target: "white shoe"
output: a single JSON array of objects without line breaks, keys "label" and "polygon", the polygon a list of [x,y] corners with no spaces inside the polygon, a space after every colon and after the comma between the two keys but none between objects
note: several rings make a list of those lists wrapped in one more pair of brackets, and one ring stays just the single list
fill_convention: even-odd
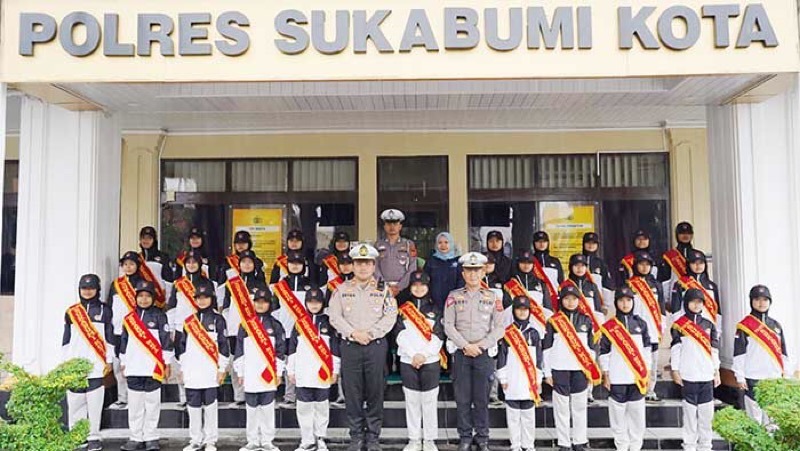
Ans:
[{"label": "white shoe", "polygon": [[438,451],[438,448],[433,440],[425,440],[423,443],[422,450],[425,451]]},{"label": "white shoe", "polygon": [[278,447],[271,443],[266,443],[268,444],[262,444],[260,448],[261,449],[265,451],[280,451],[280,449]]},{"label": "white shoe", "polygon": [[257,451],[263,449],[258,444],[248,443],[247,444],[239,449],[239,451]]},{"label": "white shoe", "polygon": [[197,451],[203,449],[203,446],[198,444],[191,443],[182,449],[184,450],[182,451]]},{"label": "white shoe", "polygon": [[295,450],[296,451],[313,451],[317,449],[315,445],[313,444],[305,444],[305,445],[301,443]]},{"label": "white shoe", "polygon": [[205,444],[205,446],[204,451],[217,451],[217,448],[215,444]]},{"label": "white shoe", "polygon": [[422,449],[422,442],[419,440],[411,440],[403,449],[403,451],[421,451]]},{"label": "white shoe", "polygon": [[328,446],[324,440],[324,438],[317,438],[316,447],[318,451],[323,451],[328,450]]}]

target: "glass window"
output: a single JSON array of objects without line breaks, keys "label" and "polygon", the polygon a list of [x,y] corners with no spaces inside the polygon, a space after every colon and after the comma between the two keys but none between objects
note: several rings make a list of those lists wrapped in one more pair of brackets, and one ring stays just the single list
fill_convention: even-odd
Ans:
[{"label": "glass window", "polygon": [[[391,208],[401,209],[406,217],[402,235],[415,241],[420,256],[426,259],[433,247],[433,242],[437,233],[447,230],[449,226],[449,200],[447,156],[435,157],[392,157],[378,158],[378,212]],[[379,236],[382,232],[379,219]]]},{"label": "glass window", "polygon": [[351,159],[333,160],[311,160],[297,160],[292,162],[292,186],[294,191],[351,191],[356,189],[356,161]]},{"label": "glass window", "polygon": [[231,163],[231,190],[237,192],[254,192],[287,191],[288,187],[288,164],[285,160],[245,161],[235,161]]},{"label": "glass window", "polygon": [[163,165],[162,177],[163,179],[163,190],[167,192],[218,192],[225,191],[226,178],[225,177],[225,166],[223,162],[174,161],[166,161]]}]

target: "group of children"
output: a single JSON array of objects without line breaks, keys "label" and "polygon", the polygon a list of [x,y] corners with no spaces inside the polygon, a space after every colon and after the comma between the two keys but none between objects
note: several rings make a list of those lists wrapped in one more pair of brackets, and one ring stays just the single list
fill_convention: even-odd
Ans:
[{"label": "group of children", "polygon": [[[302,440],[296,451],[325,450],[331,392],[340,372],[339,339],[324,311],[332,290],[352,276],[352,260],[347,252],[338,252],[325,262],[327,284],[321,289],[309,278],[304,256],[292,248],[277,261],[269,284],[247,233],[237,232],[234,253],[226,258],[224,281],[213,281],[203,252],[195,247],[179,257],[179,277],[164,285],[159,265],[132,251],[120,258],[120,275],[112,284],[107,300],[101,301],[99,277],[89,274],[79,280],[79,302],[67,309],[63,345],[65,358],[84,357],[95,363],[86,390],[68,393],[69,423],[88,416],[91,426],[86,449],[101,450],[99,430],[103,399],[103,376],[113,370],[118,380],[119,403],[127,403],[130,437],[122,450],[157,450],[161,384],[170,377],[171,367],[178,371],[190,423],[190,443],[184,450],[216,450],[218,388],[230,372],[235,398],[247,407],[246,443],[240,450],[275,450],[275,393],[282,383],[294,396]],[[662,286],[650,273],[655,260],[645,251],[635,252],[627,281],[608,299],[599,280],[592,279],[591,263],[585,255],[571,257],[566,279],[544,260],[544,266],[531,251],[518,254],[514,274],[505,284],[491,279],[491,258],[484,288],[494,290],[506,310],[505,333],[498,346],[496,378],[503,392],[512,450],[534,450],[535,408],[540,401],[542,381],[551,386],[559,450],[582,450],[587,446],[587,409],[593,386],[602,383],[609,392],[609,416],[617,450],[640,450],[645,430],[644,398],[654,390],[658,346],[670,320],[672,379],[683,388],[684,449],[710,450],[714,387],[719,385],[719,338],[717,293],[705,275],[705,256],[698,252],[686,258],[687,272],[674,287],[669,318]],[[431,299],[427,273],[413,272],[408,289],[399,297],[400,313],[394,331],[405,399],[409,442],[404,451],[435,451],[438,428],[437,402],[440,372],[447,360],[441,307]],[[758,285],[750,293],[752,312],[736,328],[734,368],[739,385],[747,392],[746,406],[751,416],[768,421],[753,401],[753,388],[759,380],[783,376],[786,350],[780,324],[767,315],[772,300],[768,288]],[[613,317],[605,318],[613,305]]]}]

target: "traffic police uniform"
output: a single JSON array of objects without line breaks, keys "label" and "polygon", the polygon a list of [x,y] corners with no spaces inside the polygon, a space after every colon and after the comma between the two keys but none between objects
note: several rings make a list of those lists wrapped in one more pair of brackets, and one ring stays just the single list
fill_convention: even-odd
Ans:
[{"label": "traffic police uniform", "polygon": [[563,267],[559,259],[550,255],[549,236],[545,231],[536,231],[533,236],[533,242],[546,241],[548,244],[547,248],[543,251],[539,251],[534,248],[534,257],[540,264],[547,277],[556,289],[560,286],[564,279]]},{"label": "traffic police uniform", "polygon": [[88,342],[78,326],[74,324],[68,311],[65,315],[65,320],[62,344],[62,361],[67,361],[74,358],[81,358],[89,360],[92,364],[92,369],[88,375],[88,388],[67,391],[68,418],[70,430],[80,419],[88,418],[89,424],[89,431],[87,447],[88,451],[97,451],[102,450],[100,432],[100,424],[103,407],[104,393],[103,379],[107,368],[110,369],[115,351],[111,308],[100,301],[100,278],[92,273],[80,277],[79,288],[91,288],[98,291],[93,299],[84,299],[79,296],[79,304],[85,311],[93,328],[105,345],[105,356],[99,356]]},{"label": "traffic police uniform", "polygon": [[[644,396],[636,384],[635,376],[624,356],[604,333],[600,341],[598,362],[602,371],[611,385],[608,404],[610,423],[617,451],[640,451],[643,445],[645,426],[645,405]],[[646,322],[634,312],[633,307],[629,313],[622,312],[618,306],[621,298],[629,298],[635,303],[635,295],[629,287],[623,285],[615,294],[615,318],[622,324],[634,343],[645,363],[650,362],[651,352],[651,344]]]},{"label": "traffic police uniform", "polygon": [[[633,313],[645,320],[651,340],[651,347],[650,374],[648,392],[646,396],[649,401],[658,401],[659,399],[655,392],[655,388],[658,377],[659,333],[655,319],[640,294],[636,293]],[[654,261],[650,253],[643,251],[636,251],[634,259],[633,271],[634,277],[642,277],[658,302],[661,326],[661,333],[665,335],[668,327],[666,319],[666,310],[665,306],[666,302],[662,290],[662,284],[658,282],[652,274],[641,274],[637,269],[638,263],[646,261],[653,265]],[[628,281],[628,286],[632,288],[634,292],[636,291]]]},{"label": "traffic police uniform", "polygon": [[[396,284],[399,290],[405,289],[409,283],[409,278],[410,274],[417,270],[417,253],[415,244],[413,241],[403,237],[399,237],[398,241],[393,244],[389,242],[387,238],[381,238],[376,241],[375,246],[379,254],[376,263],[376,270],[375,277],[390,284]],[[405,216],[401,211],[394,209],[389,209],[382,212],[380,217],[383,222],[401,222],[405,220]]]},{"label": "traffic police uniform", "polygon": [[736,376],[737,383],[748,385],[745,394],[745,409],[750,417],[762,424],[767,425],[770,421],[755,400],[754,387],[760,380],[790,377],[789,361],[783,329],[780,323],[768,315],[768,311],[763,313],[752,308],[753,300],[759,297],[766,297],[772,305],[772,297],[768,288],[763,285],[757,285],[751,288],[749,295],[751,306],[750,314],[762,323],[779,337],[781,348],[781,361],[783,368],[779,365],[777,360],[755,339],[739,328],[736,332],[734,346],[733,370]]},{"label": "traffic police uniform", "polygon": [[696,289],[689,289],[684,296],[684,316],[701,328],[710,338],[711,356],[693,339],[672,328],[671,361],[672,371],[680,374],[682,380],[683,406],[683,449],[689,451],[710,451],[712,444],[712,421],[714,413],[714,380],[720,366],[719,353],[719,338],[714,324],[699,313],[692,313],[687,306],[693,300],[703,301],[703,293]]},{"label": "traffic police uniform", "polygon": [[[553,405],[558,445],[560,449],[585,450],[588,442],[587,431],[587,416],[588,390],[592,389],[586,376],[564,337],[556,331],[551,319],[547,325],[543,342],[544,378],[553,378]],[[568,296],[580,297],[579,291],[573,286],[565,286],[559,293],[559,311],[564,311],[591,358],[595,359],[592,325],[591,319],[577,310],[567,310],[563,305],[563,299]],[[572,422],[572,434],[570,434],[570,418]]]},{"label": "traffic police uniform", "polygon": [[[489,394],[491,385],[494,378],[495,362],[492,357],[497,353],[497,343],[504,333],[502,303],[498,301],[491,290],[483,289],[471,290],[466,287],[451,292],[445,301],[444,324],[448,350],[453,356],[453,367],[452,374],[458,418],[458,430],[460,438],[459,451],[469,450],[473,440],[483,450],[488,449],[489,430],[488,415]],[[463,268],[482,268],[488,260],[482,254],[471,252],[461,257],[459,261]],[[484,351],[476,357],[467,357],[462,349],[469,344],[476,344]]]},{"label": "traffic police uniform", "polygon": [[[220,374],[224,375],[229,364],[230,352],[229,343],[226,337],[226,326],[224,318],[215,311],[216,297],[213,284],[208,280],[195,287],[195,299],[204,296],[211,298],[211,303],[208,307],[199,309],[183,321],[182,327],[176,332],[175,356],[181,367],[183,385],[185,386],[189,424],[190,444],[183,451],[190,451],[204,449],[208,451],[215,450],[218,437],[218,390]],[[198,343],[196,337],[190,337],[185,325],[187,320],[192,317],[196,318],[208,337],[216,346],[218,353],[216,361],[212,361],[210,356]]]},{"label": "traffic police uniform", "polygon": [[273,296],[267,288],[257,288],[253,294],[254,302],[270,302],[270,309],[263,313],[256,313],[256,319],[273,345],[275,360],[275,380],[268,382],[261,376],[268,368],[262,353],[243,325],[238,326],[233,366],[235,373],[244,379],[243,389],[245,393],[246,413],[246,436],[247,444],[239,451],[252,451],[256,450],[277,451],[278,449],[273,443],[276,434],[275,417],[275,396],[278,386],[278,380],[284,371],[286,351],[285,333],[279,321],[270,314],[274,304]]},{"label": "traffic police uniform", "polygon": [[[344,340],[341,346],[343,379],[346,407],[351,439],[349,450],[359,451],[365,440],[369,451],[380,449],[379,441],[383,417],[383,407],[385,383],[385,363],[388,350],[386,336],[394,327],[397,316],[397,305],[390,291],[373,277],[365,285],[353,279],[342,284],[332,295],[328,312],[332,326],[340,332]],[[351,250],[350,255],[354,260],[375,260],[378,256],[378,250],[367,244],[359,244]],[[367,344],[363,345],[351,338],[354,331],[366,331],[372,340]]]},{"label": "traffic police uniform", "polygon": [[[329,421],[329,401],[331,384],[320,379],[318,375],[322,366],[319,358],[306,337],[300,334],[296,328],[292,328],[287,347],[287,374],[296,380],[297,407],[296,412],[302,440],[297,451],[328,449],[325,442]],[[317,288],[313,288],[305,292],[305,304],[318,335],[331,351],[333,363],[332,375],[338,375],[341,367],[340,350],[340,341],[335,330],[331,325],[328,315],[323,313],[325,298],[324,292]],[[318,302],[321,306],[319,313],[311,313],[308,309],[309,302]]]},{"label": "traffic police uniform", "polygon": [[[510,346],[506,340],[500,340],[498,352],[497,377],[500,384],[506,387],[504,391],[505,396],[507,425],[510,437],[512,451],[533,451],[535,438],[535,407],[526,370],[522,362],[515,352],[511,350]],[[533,325],[535,321],[530,316],[524,320],[519,319],[515,316],[512,323],[521,333],[527,345],[527,351],[531,358],[532,363],[536,366],[536,381],[540,393],[543,374],[542,369],[543,355],[540,335]],[[529,298],[524,296],[514,297],[512,304],[512,309],[524,308],[530,311],[531,306]]]},{"label": "traffic police uniform", "polygon": [[[397,322],[393,332],[396,338],[400,360],[400,370],[405,400],[406,422],[410,441],[403,451],[436,451],[435,441],[438,437],[438,419],[437,406],[439,390],[440,366],[440,353],[445,337],[442,322],[442,312],[428,291],[422,299],[412,296],[402,304],[411,303],[417,308],[431,328],[431,337],[428,341],[413,323],[402,315],[398,315]],[[418,271],[411,275],[409,288],[417,283],[429,286],[430,278],[426,272]],[[417,369],[411,365],[416,354],[425,357],[424,364]]]},{"label": "traffic police uniform", "polygon": [[[129,397],[128,415],[130,439],[120,450],[133,450],[146,449],[147,451],[160,449],[157,428],[161,410],[161,382],[154,378],[154,359],[136,338],[132,338],[125,328],[121,336],[119,352],[129,390]],[[134,312],[159,344],[163,359],[167,366],[172,363],[174,356],[174,347],[170,335],[169,326],[166,314],[153,303],[150,307],[144,308],[137,306]],[[135,288],[136,294],[147,291],[155,299],[155,287],[150,281],[140,281]]]}]

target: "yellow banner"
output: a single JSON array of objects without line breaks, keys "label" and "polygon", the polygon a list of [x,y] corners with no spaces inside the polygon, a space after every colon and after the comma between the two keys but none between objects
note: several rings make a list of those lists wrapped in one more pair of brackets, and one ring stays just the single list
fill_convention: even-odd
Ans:
[{"label": "yellow banner", "polygon": [[591,204],[581,204],[569,202],[541,202],[540,207],[540,217],[543,225],[543,229],[550,236],[550,253],[561,260],[565,275],[569,272],[568,264],[570,256],[582,252],[582,238],[585,233],[596,231],[595,214],[595,206]]}]

